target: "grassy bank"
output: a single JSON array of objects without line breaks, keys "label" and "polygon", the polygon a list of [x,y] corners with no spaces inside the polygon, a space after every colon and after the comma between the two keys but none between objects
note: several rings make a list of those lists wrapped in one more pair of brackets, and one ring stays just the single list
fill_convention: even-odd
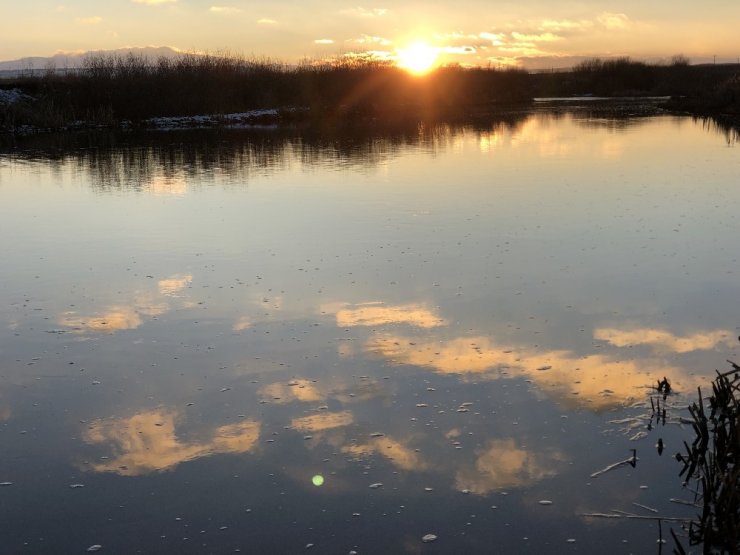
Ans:
[{"label": "grassy bank", "polygon": [[331,125],[341,121],[372,120],[381,124],[402,119],[426,119],[451,120],[489,113],[505,105],[529,103],[534,97],[585,95],[606,96],[672,96],[669,107],[698,114],[738,118],[740,113],[740,65],[693,66],[679,56],[668,65],[653,65],[628,59],[588,60],[569,71],[531,74],[517,69],[442,67],[420,78],[392,65],[370,59],[345,59],[292,66],[273,61],[225,55],[190,55],[152,60],[137,55],[89,57],[81,70],[64,74],[55,71],[0,82],[1,90],[18,92],[11,103],[0,96],[0,129],[45,128],[57,129],[77,125],[117,126],[126,121],[135,126],[151,118],[237,113],[249,110],[299,108],[279,111],[271,120],[276,123],[307,117]]}]

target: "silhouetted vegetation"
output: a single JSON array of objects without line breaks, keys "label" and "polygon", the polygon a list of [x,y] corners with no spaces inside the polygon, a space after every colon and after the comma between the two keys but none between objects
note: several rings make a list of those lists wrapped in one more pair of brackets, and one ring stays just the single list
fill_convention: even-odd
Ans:
[{"label": "silhouetted vegetation", "polygon": [[[690,545],[703,545],[703,553],[740,553],[740,401],[737,396],[740,385],[740,366],[731,362],[733,368],[730,372],[718,373],[712,385],[712,394],[706,401],[706,406],[700,390],[698,400],[688,408],[695,437],[691,444],[684,442],[685,454],[677,454],[677,459],[684,464],[680,474],[685,477],[685,485],[694,490],[696,502],[701,509],[701,513],[688,527]],[[677,552],[685,552],[679,544]]]},{"label": "silhouetted vegetation", "polygon": [[234,113],[259,109],[279,109],[268,121],[275,124],[309,118],[330,125],[348,121],[372,120],[379,123],[425,119],[452,121],[489,113],[509,104],[527,104],[535,97],[565,97],[580,95],[613,97],[636,96],[671,96],[668,108],[700,114],[736,117],[740,114],[740,65],[690,65],[688,59],[678,55],[667,64],[649,64],[624,58],[586,60],[570,71],[532,74],[516,69],[444,67],[418,78],[391,64],[370,58],[348,58],[291,66],[267,59],[259,60],[227,55],[191,54],[155,60],[131,54],[124,56],[94,56],[87,58],[82,70],[63,73],[53,71],[2,81],[1,88],[19,90],[25,95],[11,103],[0,101],[0,129],[39,128],[63,128],[78,125],[114,126],[126,121],[135,126],[152,117]]},{"label": "silhouetted vegetation", "polygon": [[[17,88],[34,98],[6,106],[0,122],[6,129],[28,124],[38,127],[59,127],[81,121],[107,126],[125,120],[136,123],[151,117],[231,113],[264,108],[306,108],[312,118],[364,117],[379,118],[416,117],[444,117],[483,110],[492,105],[531,101],[530,81],[526,72],[519,70],[445,68],[419,79],[392,65],[370,59],[341,59],[336,61],[289,66],[268,60],[253,60],[239,57],[191,54],[176,59],[164,58],[154,61],[136,55],[89,57],[82,70],[62,75],[54,72],[16,79],[3,85]],[[292,119],[302,112],[290,110],[281,113],[279,119]]]}]

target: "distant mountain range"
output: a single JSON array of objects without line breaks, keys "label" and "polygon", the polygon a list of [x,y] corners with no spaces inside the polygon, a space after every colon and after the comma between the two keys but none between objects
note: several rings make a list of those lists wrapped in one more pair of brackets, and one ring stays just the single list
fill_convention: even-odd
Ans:
[{"label": "distant mountain range", "polygon": [[84,59],[89,56],[100,55],[106,56],[117,55],[125,56],[129,53],[153,59],[157,59],[161,57],[175,58],[184,54],[174,48],[166,47],[146,47],[126,48],[111,50],[99,50],[95,51],[60,53],[47,57],[27,57],[15,60],[5,61],[0,61],[0,72],[13,74],[23,72],[41,72],[51,70],[75,69],[82,67]]}]

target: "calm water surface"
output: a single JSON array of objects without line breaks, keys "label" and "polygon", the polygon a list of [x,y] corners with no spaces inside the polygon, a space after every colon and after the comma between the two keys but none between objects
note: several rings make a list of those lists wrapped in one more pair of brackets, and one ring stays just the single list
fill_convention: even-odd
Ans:
[{"label": "calm water surface", "polygon": [[[691,498],[681,487],[674,455],[690,435],[670,408],[667,425],[649,424],[651,387],[665,375],[678,393],[667,400],[680,407],[738,352],[740,153],[732,137],[687,118],[608,119],[584,115],[539,113],[500,123],[463,127],[432,126],[386,134],[304,135],[273,131],[191,132],[68,138],[78,144],[25,144],[0,156],[0,524],[3,553],[83,553],[96,543],[109,553],[303,553],[399,553],[658,553],[658,522],[585,517],[615,510],[645,516],[692,517],[697,510],[670,500]],[[635,448],[639,461],[592,478],[594,473],[629,456]],[[659,437],[667,444],[662,457],[654,447]]]}]

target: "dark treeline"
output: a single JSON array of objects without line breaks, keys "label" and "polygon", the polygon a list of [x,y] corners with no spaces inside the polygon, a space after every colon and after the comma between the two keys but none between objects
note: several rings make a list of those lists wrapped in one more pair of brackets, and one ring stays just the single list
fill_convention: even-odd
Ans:
[{"label": "dark treeline", "polygon": [[669,64],[649,64],[624,58],[606,60],[596,59],[586,60],[568,72],[533,75],[537,96],[568,96],[586,94],[601,96],[668,96],[672,98],[666,107],[707,115],[725,114],[729,116],[740,117],[740,64],[720,64],[690,65],[688,59],[682,56],[675,56]]},{"label": "dark treeline", "polygon": [[148,59],[137,55],[89,57],[81,70],[62,73],[51,71],[0,82],[0,88],[21,90],[25,96],[12,102],[0,102],[0,129],[10,130],[25,126],[40,128],[62,128],[73,124],[116,125],[125,120],[135,125],[151,117],[233,113],[264,108],[291,109],[281,111],[277,120],[308,118],[329,122],[361,118],[390,123],[400,118],[450,120],[489,113],[509,104],[526,104],[536,97],[584,95],[609,96],[672,96],[674,108],[712,115],[722,113],[737,117],[740,112],[740,66],[725,65],[692,66],[680,55],[667,65],[648,64],[626,58],[603,60],[592,58],[569,71],[531,74],[519,69],[444,67],[418,78],[391,64],[370,59],[344,58],[335,61],[291,66],[276,62],[231,56],[190,54],[175,58]]},{"label": "dark treeline", "polygon": [[[301,108],[315,118],[358,116],[379,118],[416,117],[448,117],[470,110],[481,110],[491,105],[527,101],[531,93],[528,73],[520,70],[442,68],[421,79],[387,63],[360,59],[343,59],[332,62],[291,66],[266,60],[254,60],[237,57],[191,54],[174,59],[162,58],[154,62],[138,55],[89,57],[81,70],[64,74],[49,71],[44,75],[33,75],[2,83],[3,88],[17,88],[34,98],[7,106],[4,115],[0,104],[0,126],[11,127],[26,124],[41,127],[61,127],[77,120],[105,125],[127,120],[136,123],[151,117],[231,113],[264,108]],[[296,117],[296,111],[286,111],[282,117]]]}]

